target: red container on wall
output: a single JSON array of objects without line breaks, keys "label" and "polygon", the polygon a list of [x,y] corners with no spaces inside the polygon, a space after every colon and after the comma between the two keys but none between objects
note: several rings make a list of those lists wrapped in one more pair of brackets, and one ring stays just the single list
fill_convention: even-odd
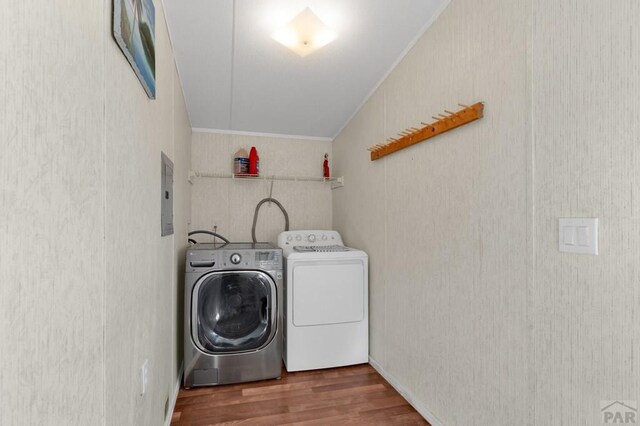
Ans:
[{"label": "red container on wall", "polygon": [[251,147],[250,153],[249,156],[249,174],[252,175],[258,176],[259,174],[259,158],[256,147]]}]

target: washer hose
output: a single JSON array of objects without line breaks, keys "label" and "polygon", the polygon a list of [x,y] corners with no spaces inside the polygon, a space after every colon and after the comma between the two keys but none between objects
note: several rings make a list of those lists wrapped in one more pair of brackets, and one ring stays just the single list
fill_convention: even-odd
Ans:
[{"label": "washer hose", "polygon": [[188,236],[190,236],[196,234],[207,234],[219,238],[225,242],[227,244],[231,243],[230,242],[229,240],[221,235],[216,233],[216,232],[205,230],[198,230],[190,232],[189,231]]},{"label": "washer hose", "polygon": [[256,228],[259,211],[261,206],[266,202],[273,202],[279,207],[283,214],[285,218],[285,231],[289,231],[289,219],[288,214],[286,210],[280,202],[273,198],[269,197],[260,201],[257,205],[254,214],[252,230],[252,238],[254,243],[258,242],[256,236]]}]

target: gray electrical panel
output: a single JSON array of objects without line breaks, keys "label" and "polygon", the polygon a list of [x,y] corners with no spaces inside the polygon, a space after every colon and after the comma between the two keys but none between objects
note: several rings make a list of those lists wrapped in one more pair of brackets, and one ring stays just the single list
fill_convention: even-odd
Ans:
[{"label": "gray electrical panel", "polygon": [[174,233],[173,222],[173,163],[162,151],[161,156],[161,236],[171,235]]}]

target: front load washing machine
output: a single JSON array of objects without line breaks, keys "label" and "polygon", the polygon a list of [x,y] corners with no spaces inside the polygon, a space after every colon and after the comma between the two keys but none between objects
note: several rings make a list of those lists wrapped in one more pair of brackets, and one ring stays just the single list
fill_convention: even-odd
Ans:
[{"label": "front load washing machine", "polygon": [[281,377],[282,368],[282,291],[283,285],[282,250],[269,243],[231,243],[227,244],[197,244],[188,248],[186,256],[184,354],[185,361],[184,386],[188,387],[245,382]]}]

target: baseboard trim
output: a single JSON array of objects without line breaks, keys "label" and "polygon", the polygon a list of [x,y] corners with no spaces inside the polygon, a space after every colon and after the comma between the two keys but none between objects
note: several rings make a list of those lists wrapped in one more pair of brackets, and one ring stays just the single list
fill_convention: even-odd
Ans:
[{"label": "baseboard trim", "polygon": [[177,378],[176,383],[174,387],[173,394],[171,397],[171,403],[169,408],[167,417],[165,420],[165,426],[170,426],[177,399],[179,392],[181,386],[184,369],[184,361],[180,367]]},{"label": "baseboard trim", "polygon": [[373,358],[369,357],[369,364],[402,396],[406,399],[409,404],[415,408],[417,412],[429,422],[433,426],[443,426],[443,423],[422,404],[417,401],[413,394],[401,385],[396,378],[382,368],[382,366],[376,361]]}]

